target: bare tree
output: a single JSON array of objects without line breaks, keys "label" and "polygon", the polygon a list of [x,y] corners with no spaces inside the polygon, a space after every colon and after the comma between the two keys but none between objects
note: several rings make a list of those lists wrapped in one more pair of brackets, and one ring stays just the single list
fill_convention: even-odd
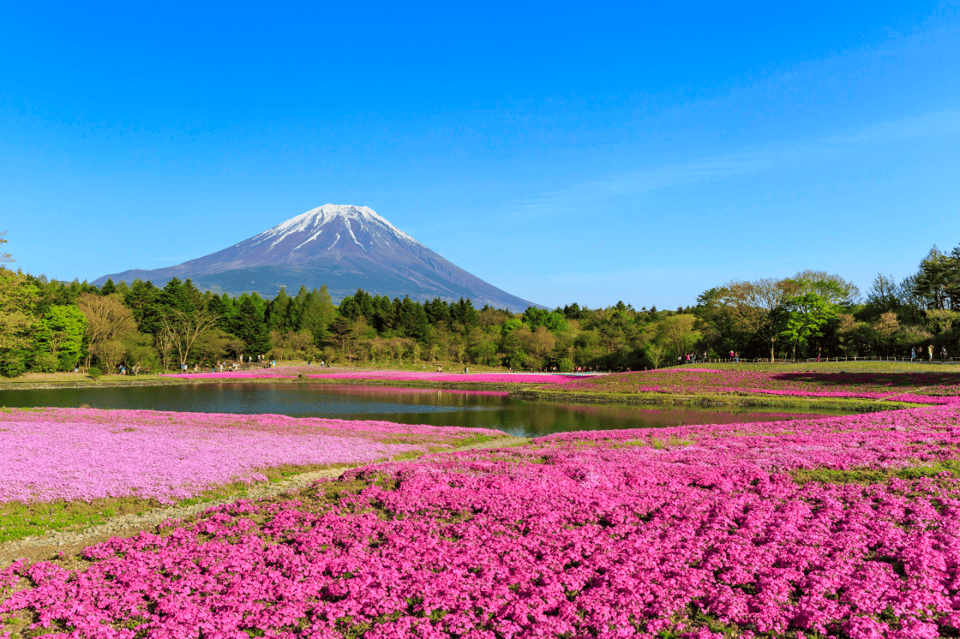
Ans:
[{"label": "bare tree", "polygon": [[166,315],[160,318],[162,342],[177,353],[181,367],[185,365],[191,349],[198,338],[215,327],[218,316],[208,311],[202,309],[188,312],[177,309],[170,309]]},{"label": "bare tree", "polygon": [[[104,347],[107,343],[120,340],[136,333],[137,329],[136,324],[132,311],[123,305],[119,294],[102,296],[91,293],[82,293],[78,299],[77,304],[87,321],[85,330],[89,341],[88,354],[85,365],[89,369],[91,356],[96,356],[102,360],[105,353]],[[111,346],[110,351],[112,360],[115,348]]]},{"label": "bare tree", "polygon": [[899,321],[895,312],[890,311],[882,314],[872,327],[873,332],[879,347],[883,350],[885,355],[889,355],[890,348],[892,347],[894,339],[900,328]]},{"label": "bare tree", "polygon": [[658,337],[660,342],[668,344],[674,356],[681,356],[691,350],[700,338],[700,333],[694,330],[695,322],[695,316],[688,314],[680,314],[663,318],[658,327]]},{"label": "bare tree", "polygon": [[556,339],[552,333],[544,326],[538,326],[530,335],[528,345],[529,350],[540,359],[545,360],[556,345]]},{"label": "bare tree", "polygon": [[770,343],[770,362],[775,359],[775,346],[778,334],[773,325],[773,311],[781,305],[785,298],[798,292],[796,283],[790,279],[765,278],[751,282],[734,281],[727,284],[724,288],[723,302],[731,307],[733,320],[740,330],[765,337]]},{"label": "bare tree", "polygon": [[[0,253],[0,268],[3,268],[2,265],[7,263],[11,263],[15,261],[11,254],[7,253]],[[8,231],[0,232],[0,245],[4,244],[8,242],[4,237]]]}]

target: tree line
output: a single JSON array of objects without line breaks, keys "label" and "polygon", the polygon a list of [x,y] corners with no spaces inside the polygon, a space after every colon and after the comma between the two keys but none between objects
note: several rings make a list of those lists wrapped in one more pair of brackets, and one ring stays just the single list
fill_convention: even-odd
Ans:
[{"label": "tree line", "polygon": [[732,352],[745,359],[762,359],[906,354],[911,348],[955,351],[960,339],[960,247],[947,254],[934,247],[921,262],[917,273],[899,282],[879,274],[863,300],[856,286],[837,275],[808,270],[789,278],[734,281],[702,292],[694,306],[667,311],[624,304],[594,310],[574,304],[552,310],[530,307],[521,314],[491,307],[475,308],[469,299],[417,301],[373,295],[361,290],[335,304],[325,286],[291,295],[283,289],[271,300],[252,293],[235,296],[199,291],[190,280],[173,279],[162,288],[141,280],[95,286],[86,282],[52,281],[8,268],[12,256],[0,253],[0,375],[15,376],[27,371],[49,372],[95,367],[111,373],[121,367],[150,372],[199,367],[261,355],[267,360],[324,360],[328,362],[385,365],[487,365],[524,370],[555,369],[634,370],[674,363],[690,353],[723,358]]}]

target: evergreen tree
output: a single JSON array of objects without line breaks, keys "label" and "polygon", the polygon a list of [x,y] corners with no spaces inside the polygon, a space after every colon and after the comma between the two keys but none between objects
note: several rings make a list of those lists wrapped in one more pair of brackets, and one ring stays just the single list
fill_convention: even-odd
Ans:
[{"label": "evergreen tree", "polygon": [[281,287],[276,297],[267,305],[266,316],[266,320],[270,329],[285,332],[291,330],[289,323],[291,307],[293,303],[292,299],[287,295],[284,287]]},{"label": "evergreen tree", "polygon": [[246,295],[241,296],[236,308],[233,321],[233,325],[230,332],[244,341],[248,353],[255,356],[262,354],[266,355],[271,349],[270,331],[265,319],[265,314],[263,305],[257,303],[257,299],[261,299],[256,294]]}]

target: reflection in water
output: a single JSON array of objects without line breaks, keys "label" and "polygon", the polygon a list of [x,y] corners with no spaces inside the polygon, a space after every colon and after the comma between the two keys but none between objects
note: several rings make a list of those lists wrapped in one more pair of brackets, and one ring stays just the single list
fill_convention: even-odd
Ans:
[{"label": "reflection in water", "polygon": [[318,417],[379,420],[410,424],[494,428],[514,435],[532,437],[567,431],[663,427],[694,424],[772,421],[810,417],[814,415],[756,410],[671,408],[661,409],[621,405],[575,405],[512,400],[500,392],[372,387],[351,385],[263,383],[250,384],[231,383],[175,386],[0,391],[0,406],[17,407],[39,406],[74,407],[84,404],[96,408],[254,414],[276,413],[299,417]]}]

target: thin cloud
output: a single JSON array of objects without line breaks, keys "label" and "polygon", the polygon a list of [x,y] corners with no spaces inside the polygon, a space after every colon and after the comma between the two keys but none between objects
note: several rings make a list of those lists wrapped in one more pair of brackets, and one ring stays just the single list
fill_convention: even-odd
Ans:
[{"label": "thin cloud", "polygon": [[524,219],[573,211],[578,203],[597,200],[611,196],[638,195],[660,189],[702,182],[715,181],[801,163],[816,162],[821,155],[834,152],[840,147],[853,147],[900,142],[924,137],[956,135],[960,132],[960,110],[939,110],[908,117],[875,123],[868,126],[848,129],[829,136],[787,141],[726,154],[692,159],[687,162],[656,168],[645,168],[613,175],[608,178],[573,184],[566,188],[545,193],[537,197],[515,201],[510,206],[508,216],[514,219]]},{"label": "thin cloud", "polygon": [[887,143],[911,140],[923,137],[936,136],[960,132],[960,109],[929,112],[924,114],[877,123],[870,126],[846,131],[823,139],[823,143],[841,145],[871,143]]}]

